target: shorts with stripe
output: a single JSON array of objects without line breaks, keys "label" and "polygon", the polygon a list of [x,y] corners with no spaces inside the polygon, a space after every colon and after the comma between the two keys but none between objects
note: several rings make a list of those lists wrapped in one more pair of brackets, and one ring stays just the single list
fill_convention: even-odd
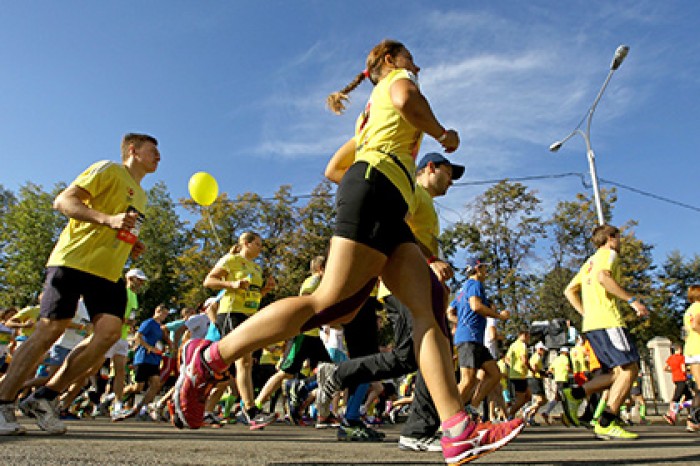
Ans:
[{"label": "shorts with stripe", "polygon": [[309,359],[311,368],[315,368],[319,362],[331,362],[330,357],[320,337],[311,336],[302,334],[296,336],[285,353],[279,369],[288,374],[294,375],[300,372],[303,366],[304,361]]},{"label": "shorts with stripe", "polygon": [[640,357],[636,347],[627,328],[625,327],[615,327],[613,328],[593,330],[585,333],[597,358],[600,362],[602,368],[607,369],[626,365],[632,363],[639,363]]}]

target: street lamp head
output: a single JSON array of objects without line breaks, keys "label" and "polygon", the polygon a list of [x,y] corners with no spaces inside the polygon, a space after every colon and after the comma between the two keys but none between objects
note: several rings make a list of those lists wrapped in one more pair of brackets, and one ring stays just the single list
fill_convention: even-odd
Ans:
[{"label": "street lamp head", "polygon": [[629,51],[629,46],[625,45],[620,45],[616,50],[613,60],[611,64],[611,70],[617,70],[627,55]]},{"label": "street lamp head", "polygon": [[557,141],[550,145],[549,150],[552,152],[556,152],[562,147],[563,143],[561,141]]}]

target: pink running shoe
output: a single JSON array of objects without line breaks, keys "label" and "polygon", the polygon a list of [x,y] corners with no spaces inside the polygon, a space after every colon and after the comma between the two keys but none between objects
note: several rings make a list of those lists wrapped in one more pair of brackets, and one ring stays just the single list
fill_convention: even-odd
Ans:
[{"label": "pink running shoe", "polygon": [[504,446],[519,434],[524,426],[522,419],[515,419],[509,421],[494,425],[487,429],[482,430],[478,430],[475,423],[471,423],[460,436],[452,438],[446,437],[444,434],[441,441],[445,462],[451,466],[456,466],[465,464],[479,458]]},{"label": "pink running shoe", "polygon": [[182,358],[180,374],[175,386],[173,397],[173,404],[175,415],[172,422],[178,428],[187,427],[191,429],[198,429],[204,425],[204,406],[207,398],[212,389],[223,377],[210,369],[204,362],[202,353],[212,342],[201,339],[193,339],[185,343],[182,350]]},{"label": "pink running shoe", "polygon": [[667,423],[671,425],[675,425],[676,421],[676,413],[672,411],[668,411],[667,413],[663,415],[663,416]]}]

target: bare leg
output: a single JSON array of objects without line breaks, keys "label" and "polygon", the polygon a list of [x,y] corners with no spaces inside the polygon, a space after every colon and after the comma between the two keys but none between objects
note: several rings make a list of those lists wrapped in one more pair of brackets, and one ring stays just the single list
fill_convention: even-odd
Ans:
[{"label": "bare leg", "polygon": [[46,387],[57,392],[61,392],[66,388],[78,377],[85,373],[99,361],[101,363],[104,359],[104,353],[120,338],[122,321],[116,316],[105,314],[99,314],[94,321],[94,334],[79,344],[69,355],[59,370],[46,385]]},{"label": "bare leg", "polygon": [[285,373],[286,372],[279,370],[269,378],[261,390],[256,399],[256,405],[261,404],[268,400],[273,393],[279,388],[284,380],[293,378],[293,375]]},{"label": "bare leg", "polygon": [[637,377],[638,373],[638,367],[636,363],[632,363],[624,366],[615,367],[614,372],[614,381],[610,388],[607,405],[611,412],[618,415],[621,405],[628,396],[633,382]]},{"label": "bare leg", "polygon": [[471,401],[472,406],[478,408],[483,401],[499,382],[501,374],[495,361],[488,361],[482,365],[482,377],[477,385]]},{"label": "bare leg", "polygon": [[406,243],[399,246],[391,256],[382,274],[382,279],[397,298],[411,310],[413,322],[414,346],[418,363],[441,420],[446,420],[463,410],[454,373],[449,340],[443,333],[433,314],[430,271],[426,262],[416,244]]},{"label": "bare leg", "polygon": [[35,369],[37,364],[54,343],[66,329],[70,319],[62,320],[52,320],[41,318],[37,324],[36,329],[26,342],[18,347],[14,354],[8,370],[0,385],[0,400],[9,401],[13,401],[16,397],[23,384],[31,375]]}]

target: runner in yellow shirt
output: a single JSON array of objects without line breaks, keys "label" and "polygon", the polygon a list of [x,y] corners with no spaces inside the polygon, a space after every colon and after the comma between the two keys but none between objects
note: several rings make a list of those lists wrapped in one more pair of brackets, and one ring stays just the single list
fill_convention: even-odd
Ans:
[{"label": "runner in yellow shirt", "polygon": [[600,417],[594,429],[596,436],[602,439],[636,439],[638,435],[627,431],[622,427],[626,424],[619,419],[620,408],[638,374],[639,368],[639,355],[618,306],[618,299],[626,301],[636,312],[637,318],[649,315],[646,306],[634,296],[623,289],[620,284],[621,271],[619,264],[619,256],[621,242],[619,230],[615,226],[601,225],[593,230],[592,241],[597,248],[596,253],[587,259],[576,276],[571,280],[564,293],[571,304],[583,317],[582,331],[589,341],[604,370],[609,371],[582,385],[566,389],[560,394],[565,407],[564,414],[571,424],[579,426],[578,408],[582,400],[591,393],[609,389],[607,408]]},{"label": "runner in yellow shirt", "polygon": [[419,361],[442,423],[443,436],[441,440],[445,459],[451,463],[460,463],[490,452],[506,444],[522,430],[521,420],[491,427],[489,431],[480,433],[475,422],[465,412],[457,391],[448,337],[435,317],[442,310],[445,299],[443,287],[430,274],[428,266],[404,218],[413,200],[415,177],[415,161],[424,132],[435,138],[447,152],[452,152],[460,146],[457,131],[445,129],[438,121],[418,86],[417,75],[420,71],[408,49],[399,42],[386,39],[373,48],[366,60],[367,72],[359,73],[346,88],[329,96],[328,102],[334,111],[342,113],[347,95],[367,78],[375,85],[364,111],[357,121],[355,135],[338,150],[350,163],[337,191],[337,215],[324,278],[315,293],[309,296],[286,298],[268,306],[218,343],[192,342],[185,352],[185,363],[176,393],[178,422],[182,425],[197,429],[201,425],[203,412],[202,400],[209,387],[207,382],[226,369],[229,363],[249,351],[328,323],[345,323],[352,319],[369,296],[380,276],[387,286],[411,311],[414,322],[414,333]]},{"label": "runner in yellow shirt", "polygon": [[[236,245],[216,263],[203,282],[205,287],[215,290],[226,290],[219,303],[216,320],[216,325],[222,338],[231,332],[259,310],[261,298],[274,288],[275,282],[271,275],[263,282],[262,267],[254,261],[262,253],[263,242],[259,234],[249,231],[240,234]],[[253,359],[251,350],[235,360],[236,385],[244,405],[244,413],[251,428],[262,428],[275,420],[274,416],[261,412],[255,404],[252,371]],[[217,389],[212,395],[207,404],[212,410],[228,385],[226,381],[217,384]]]},{"label": "runner in yellow shirt", "polygon": [[[696,386],[700,385],[700,285],[693,285],[688,288],[687,299],[691,304],[689,308],[685,312],[683,321],[687,337],[686,337],[684,350],[686,367],[688,367],[695,382]],[[693,400],[692,410],[687,423],[687,429],[691,431],[700,431],[700,396],[696,394]]]},{"label": "runner in yellow shirt", "polygon": [[20,404],[22,410],[35,416],[40,428],[52,434],[63,434],[67,430],[55,411],[52,401],[78,377],[103,359],[105,353],[119,338],[127,298],[122,273],[128,257],[137,258],[146,248],[138,238],[141,226],[145,220],[146,194],[140,184],[145,175],[156,171],[160,158],[156,138],[142,134],[126,134],[121,143],[121,163],[103,161],[93,164],[75,179],[54,201],[54,208],[69,217],[69,222],[62,232],[47,262],[47,276],[41,303],[40,320],[34,333],[17,351],[6,375],[0,384],[0,435],[14,435],[23,433],[25,429],[16,422],[14,401],[18,391],[33,367],[65,330],[76,312],[78,300],[82,296],[95,329],[93,338],[87,339],[77,346],[49,382]]},{"label": "runner in yellow shirt", "polygon": [[525,404],[531,400],[531,392],[529,387],[527,378],[528,374],[534,372],[530,365],[527,348],[530,338],[529,328],[524,327],[519,330],[518,337],[510,346],[506,354],[505,360],[509,366],[509,378],[515,392],[515,399],[509,410],[508,414],[510,418],[514,418],[516,414]]}]

